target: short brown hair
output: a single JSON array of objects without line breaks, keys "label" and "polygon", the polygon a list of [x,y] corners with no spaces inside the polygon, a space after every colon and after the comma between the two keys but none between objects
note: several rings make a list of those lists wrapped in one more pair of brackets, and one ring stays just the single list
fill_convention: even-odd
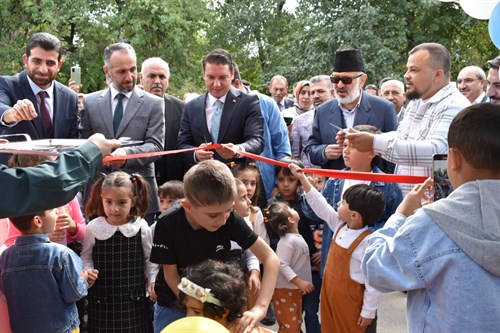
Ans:
[{"label": "short brown hair", "polygon": [[171,180],[166,182],[158,188],[158,195],[163,198],[169,197],[173,199],[179,199],[184,198],[184,185],[182,181],[176,180]]},{"label": "short brown hair", "polygon": [[375,224],[381,217],[385,208],[385,202],[383,193],[375,187],[364,184],[357,184],[348,188],[343,194],[343,198],[348,205],[350,210],[357,212],[362,216],[362,224],[365,226],[370,226]]},{"label": "short brown hair", "polygon": [[197,164],[187,171],[184,177],[184,190],[185,196],[193,206],[206,206],[214,204],[224,204],[230,201],[234,201],[236,196],[236,186],[235,179],[230,170],[226,165],[219,161],[215,160],[207,160]]},{"label": "short brown hair", "polygon": [[87,216],[90,218],[94,218],[100,216],[106,216],[103,205],[101,196],[103,188],[110,188],[114,187],[118,188],[122,187],[130,190],[132,195],[132,199],[135,200],[135,204],[131,209],[129,215],[129,219],[133,222],[139,217],[143,218],[146,214],[148,206],[149,197],[148,192],[149,186],[142,176],[135,174],[130,175],[121,171],[117,171],[100,178],[93,185],[85,208]]},{"label": "short brown hair", "polygon": [[31,229],[33,220],[37,216],[45,216],[46,212],[47,211],[43,211],[41,212],[40,212],[24,215],[14,217],[10,217],[9,219],[17,229],[23,233],[28,231]]}]

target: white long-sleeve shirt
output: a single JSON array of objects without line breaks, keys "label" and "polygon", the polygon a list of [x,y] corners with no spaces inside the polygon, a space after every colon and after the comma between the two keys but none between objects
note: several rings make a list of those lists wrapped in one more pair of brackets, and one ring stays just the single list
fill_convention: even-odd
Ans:
[{"label": "white long-sleeve shirt", "polygon": [[[373,144],[375,152],[388,161],[396,164],[395,174],[422,176],[431,176],[433,154],[446,154],[448,149],[447,137],[450,124],[457,113],[470,104],[466,97],[460,93],[454,84],[450,83],[427,100],[420,99],[411,101],[407,107],[403,118],[396,131],[376,135]],[[400,184],[404,195],[411,191],[413,184]]]},{"label": "white long-sleeve shirt", "polygon": [[[357,230],[347,228],[347,224],[339,230],[337,229],[345,222],[338,218],[338,213],[314,187],[309,192],[305,193],[306,200],[314,212],[321,220],[325,221],[332,230],[337,233],[335,240],[336,244],[347,249],[354,241],[361,234],[369,228],[365,227]],[[365,285],[365,290],[363,298],[363,304],[360,316],[367,318],[375,318],[376,311],[380,303],[381,293],[366,283],[365,277],[362,271],[362,260],[368,244],[368,237],[365,237],[363,241],[358,245],[351,255],[350,266],[350,276],[352,280]]]}]

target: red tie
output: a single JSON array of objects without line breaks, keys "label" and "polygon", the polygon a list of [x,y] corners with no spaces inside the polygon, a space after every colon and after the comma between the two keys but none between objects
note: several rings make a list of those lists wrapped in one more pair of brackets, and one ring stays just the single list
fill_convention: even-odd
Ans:
[{"label": "red tie", "polygon": [[47,92],[42,90],[38,94],[40,98],[41,101],[40,106],[40,110],[41,116],[44,132],[44,137],[48,138],[52,137],[52,124],[49,112],[45,103],[45,99],[47,94]]}]

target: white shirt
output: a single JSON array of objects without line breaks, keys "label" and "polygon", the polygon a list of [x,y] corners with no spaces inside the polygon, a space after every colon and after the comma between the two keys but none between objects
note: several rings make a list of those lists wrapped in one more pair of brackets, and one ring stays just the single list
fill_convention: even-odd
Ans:
[{"label": "white shirt", "polygon": [[45,103],[52,122],[53,122],[54,113],[53,108],[54,110],[54,85],[52,81],[51,85],[46,89],[42,89],[35,84],[30,78],[28,75],[28,81],[32,90],[36,97],[38,106],[38,110],[41,110],[40,106],[41,102],[41,97],[37,94],[43,90],[46,91],[47,95],[45,99]]},{"label": "white shirt", "polygon": [[128,104],[129,99],[130,99],[133,92],[133,90],[129,92],[125,93],[121,92],[116,89],[111,85],[110,88],[111,92],[112,112],[112,119],[114,116],[115,109],[118,103],[118,101],[115,96],[121,93],[125,96],[122,99],[123,111],[123,115],[125,115],[126,108]]},{"label": "white shirt", "polygon": [[[421,99],[411,101],[408,105],[404,116],[396,131],[376,135],[373,144],[375,152],[388,161],[396,163],[395,174],[431,177],[432,161],[432,156],[439,153],[443,154],[447,153],[448,147],[447,137],[450,124],[457,113],[470,104],[467,98],[460,93],[453,83],[449,83],[430,98],[425,101]],[[411,191],[413,184],[400,184],[404,195]]]},{"label": "white shirt", "polygon": [[218,99],[211,95],[212,94],[207,94],[208,98],[206,99],[205,112],[207,124],[207,128],[210,129],[211,127],[212,118],[215,112],[216,107],[215,104],[216,101],[219,100],[223,103],[221,108],[224,108],[224,106],[227,96],[227,92],[223,97],[219,98]]},{"label": "white shirt", "polygon": [[[338,229],[344,222],[339,219],[336,211],[314,187],[309,192],[305,193],[306,200],[314,212],[321,220],[325,221],[332,230],[338,234],[335,240],[336,244],[347,249],[360,234],[369,229],[366,227],[355,230],[348,228],[346,224],[339,231]],[[352,280],[365,285],[365,290],[363,298],[363,305],[360,315],[366,318],[374,318],[377,309],[380,303],[381,293],[376,290],[367,283],[361,268],[364,254],[368,245],[369,236],[363,239],[353,252],[351,256],[350,267],[350,276]]]}]

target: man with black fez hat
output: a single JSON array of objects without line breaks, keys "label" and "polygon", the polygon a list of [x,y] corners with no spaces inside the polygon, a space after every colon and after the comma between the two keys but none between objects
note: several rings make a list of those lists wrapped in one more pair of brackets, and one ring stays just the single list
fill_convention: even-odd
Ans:
[{"label": "man with black fez hat", "polygon": [[339,128],[348,128],[358,125],[372,125],[384,132],[394,131],[398,124],[395,110],[393,104],[379,97],[368,94],[362,89],[367,79],[363,57],[361,51],[355,50],[340,50],[336,52],[333,71],[331,78],[336,94],[335,98],[324,103],[317,108],[313,126],[312,133],[304,150],[312,164],[319,165],[323,168],[342,170],[345,166],[342,156],[342,145],[337,144],[336,137]]}]

